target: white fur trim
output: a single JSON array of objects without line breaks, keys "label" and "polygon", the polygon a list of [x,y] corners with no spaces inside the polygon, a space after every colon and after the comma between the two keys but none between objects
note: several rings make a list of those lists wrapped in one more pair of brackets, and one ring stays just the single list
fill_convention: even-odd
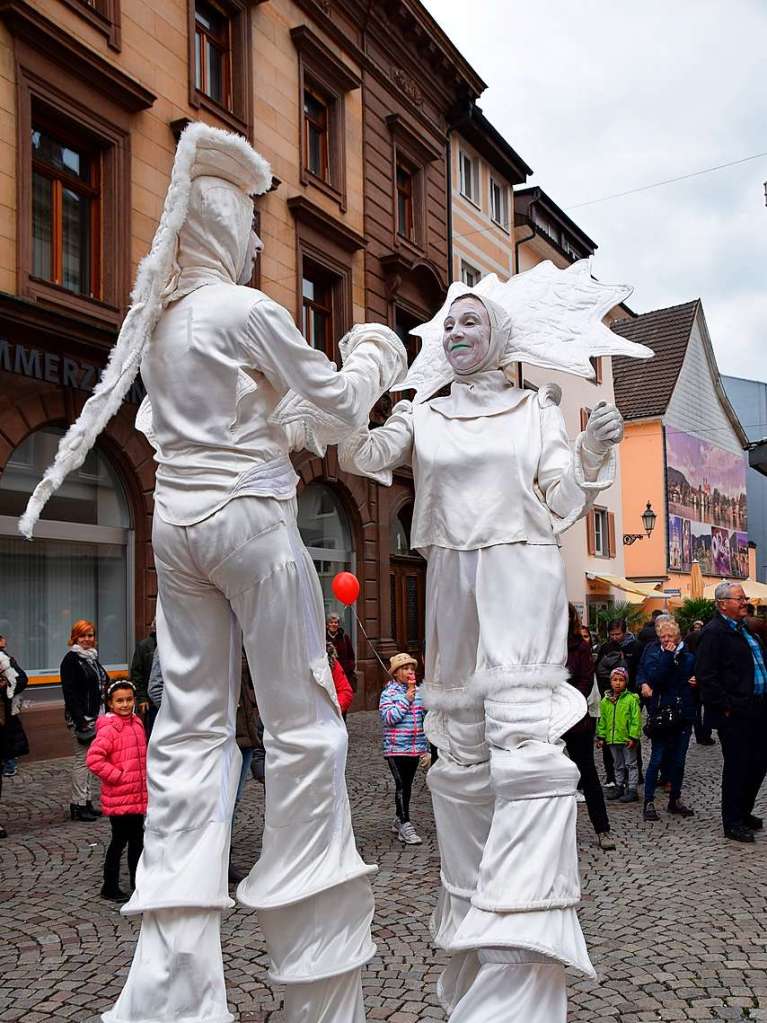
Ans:
[{"label": "white fur trim", "polygon": [[163,294],[172,271],[180,230],[187,217],[192,179],[202,175],[222,177],[249,193],[262,193],[272,185],[269,165],[242,137],[198,122],[187,127],[180,138],[161,218],[149,253],[140,263],[131,299],[132,303],[101,378],[78,418],[61,440],[55,459],[35,489],[19,522],[19,531],[29,539],[47,501],[61,485],[68,474],[81,466],[99,435],[120,408],[125,395],[137,374],[143,353],[163,309]]}]

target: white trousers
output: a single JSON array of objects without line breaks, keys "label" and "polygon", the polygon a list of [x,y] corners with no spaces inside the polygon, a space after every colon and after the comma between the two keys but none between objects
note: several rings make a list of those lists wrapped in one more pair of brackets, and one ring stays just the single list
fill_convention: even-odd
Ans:
[{"label": "white trousers", "polygon": [[470,552],[431,548],[427,574],[426,733],[441,753],[428,775],[440,846],[442,891],[431,923],[435,944],[454,954],[438,985],[438,993],[452,1023],[566,1023],[565,964],[594,976],[576,913],[580,892],[575,831],[577,768],[565,757],[559,737],[586,712],[585,700],[565,679],[567,604],[563,567],[557,546],[510,544]]},{"label": "white trousers", "polygon": [[224,1023],[233,1019],[227,1008],[219,935],[220,911],[233,905],[226,890],[232,813],[242,761],[235,740],[235,718],[241,671],[241,636],[246,650],[265,732],[267,784],[262,856],[238,889],[239,901],[257,909],[271,957],[270,979],[286,985],[285,1007],[287,1023],[363,1023],[360,968],[376,951],[370,937],[373,902],[368,876],[377,869],[362,862],[354,842],[345,779],[347,738],[325,652],[323,604],[319,581],[295,525],[295,502],[244,496],[197,525],[177,528],[155,517],[153,542],[158,578],[157,638],[164,679],[163,699],[148,748],[148,805],[143,856],[138,866],[136,890],[122,912],[145,915],[129,978],[114,1008],[102,1017],[108,1023]]}]

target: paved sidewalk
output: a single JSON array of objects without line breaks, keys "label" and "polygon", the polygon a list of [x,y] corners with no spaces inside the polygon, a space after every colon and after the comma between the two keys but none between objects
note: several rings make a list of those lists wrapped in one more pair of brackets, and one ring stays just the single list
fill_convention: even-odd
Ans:
[{"label": "paved sidewalk", "polygon": [[[583,805],[578,813],[584,898],[581,919],[600,979],[598,983],[571,980],[570,1022],[588,1021],[767,1020],[767,836],[748,847],[724,841],[717,816],[721,759],[719,749],[693,746],[689,756],[685,800],[698,810],[691,821],[672,819],[662,810],[658,824],[642,823],[640,805],[610,806],[617,851],[605,854],[596,848]],[[27,765],[22,759],[17,777],[5,780],[0,819],[11,835],[0,846],[0,1019],[5,1023],[89,1023],[116,998],[130,962],[138,926],[99,898],[100,875],[109,828],[104,820],[91,825],[68,822],[68,759]],[[375,934],[379,953],[364,973],[369,1022],[410,1023],[445,1019],[433,991],[444,957],[429,946],[428,921],[438,885],[438,861],[429,798],[421,773],[416,780],[412,814],[425,844],[403,848],[389,830],[393,814],[392,782],[378,751],[378,727],[374,713],[350,716],[349,786],[356,834],[365,860],[377,863]],[[237,908],[224,915],[223,938],[230,1006],[240,1023],[279,1023],[280,992],[265,985],[266,955],[254,913]],[[257,854],[262,811],[262,792],[255,782],[248,785],[235,833],[235,862],[248,867]]]}]

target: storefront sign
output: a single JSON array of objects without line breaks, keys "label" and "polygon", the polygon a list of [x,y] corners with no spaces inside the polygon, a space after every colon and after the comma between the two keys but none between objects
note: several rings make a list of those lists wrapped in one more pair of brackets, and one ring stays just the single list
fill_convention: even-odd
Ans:
[{"label": "storefront sign", "polygon": [[[30,378],[65,387],[91,393],[100,379],[101,371],[99,367],[73,358],[11,342],[4,338],[0,338],[0,369]],[[137,379],[126,396],[126,401],[139,404],[145,393],[142,383]]]}]

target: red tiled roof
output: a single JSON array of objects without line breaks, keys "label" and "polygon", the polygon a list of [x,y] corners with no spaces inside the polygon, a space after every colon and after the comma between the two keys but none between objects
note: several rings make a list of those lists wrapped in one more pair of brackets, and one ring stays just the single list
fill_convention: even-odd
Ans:
[{"label": "red tiled roof", "polygon": [[656,353],[652,360],[641,360],[624,357],[614,357],[612,361],[615,401],[623,417],[628,420],[664,415],[666,411],[680,372],[699,305],[699,300],[642,314],[632,318],[615,321],[609,326],[613,331],[630,340],[646,345]]}]

